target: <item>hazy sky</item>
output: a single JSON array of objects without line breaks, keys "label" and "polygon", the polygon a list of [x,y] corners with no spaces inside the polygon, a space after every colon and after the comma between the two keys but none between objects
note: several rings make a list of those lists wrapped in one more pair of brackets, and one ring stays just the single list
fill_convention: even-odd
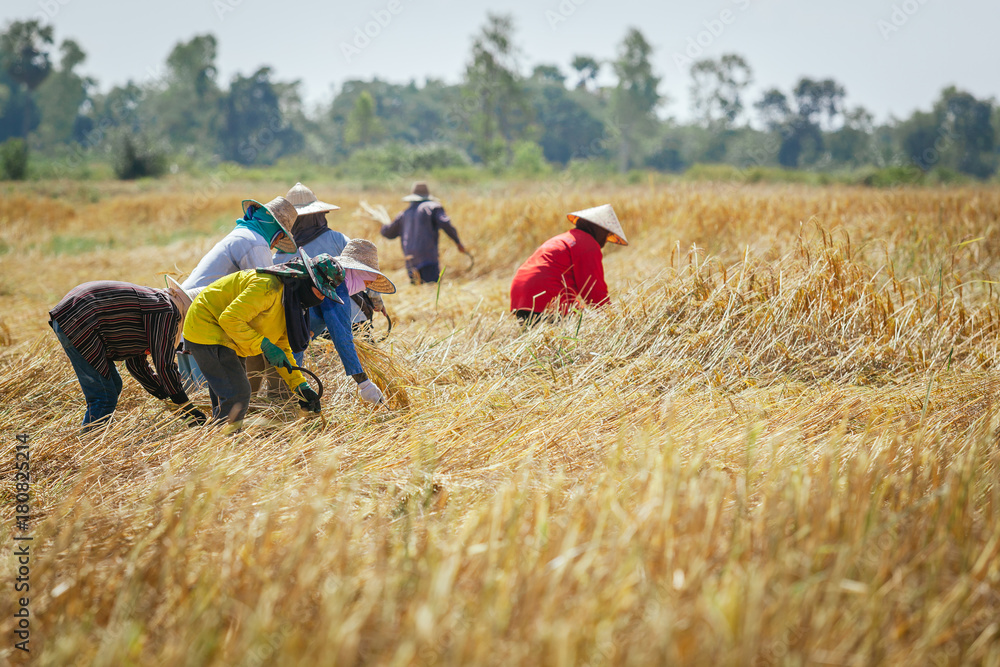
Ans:
[{"label": "hazy sky", "polygon": [[[209,31],[219,40],[220,82],[225,83],[237,72],[248,74],[264,63],[272,65],[279,80],[300,79],[308,102],[328,102],[335,87],[350,79],[378,77],[399,83],[430,76],[457,83],[468,57],[471,37],[484,22],[487,11],[513,13],[526,72],[537,63],[557,63],[567,74],[573,55],[583,53],[610,60],[630,25],[640,28],[654,47],[654,65],[671,100],[664,113],[687,118],[689,75],[683,57],[716,57],[732,51],[745,56],[755,72],[755,92],[774,85],[788,91],[800,76],[833,77],[847,88],[849,105],[864,104],[882,120],[891,113],[904,117],[916,108],[928,108],[943,87],[952,83],[979,96],[1000,97],[1000,1],[986,0],[709,0],[702,2],[619,0],[494,0],[488,3],[433,0],[356,0],[352,2],[228,0],[2,0],[0,22],[42,15],[55,26],[57,41],[69,37],[78,41],[89,56],[82,70],[98,79],[102,91],[131,78],[139,82],[157,73],[175,42]],[[366,43],[357,31],[377,34]]]}]

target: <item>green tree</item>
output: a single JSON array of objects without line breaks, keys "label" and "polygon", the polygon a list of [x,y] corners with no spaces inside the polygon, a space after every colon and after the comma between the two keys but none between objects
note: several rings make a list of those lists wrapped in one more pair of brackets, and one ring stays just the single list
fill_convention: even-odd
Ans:
[{"label": "green tree", "polygon": [[463,86],[451,85],[437,79],[428,79],[422,87],[412,81],[407,84],[394,84],[376,78],[370,81],[352,80],[345,82],[332,101],[329,111],[323,114],[323,121],[316,126],[316,140],[326,143],[328,156],[344,158],[349,152],[345,133],[361,92],[367,91],[375,101],[379,123],[384,129],[383,142],[401,142],[409,144],[434,144],[449,143],[461,149],[471,150],[463,100]]},{"label": "green tree", "polygon": [[831,79],[815,80],[808,78],[803,78],[798,83],[794,91],[798,115],[804,123],[820,124],[825,117],[827,129],[834,127],[836,121],[843,113],[843,105],[846,94],[845,88]]},{"label": "green tree", "polygon": [[941,97],[935,106],[935,112],[939,120],[942,134],[949,140],[946,146],[941,150],[952,167],[963,173],[980,178],[987,178],[997,170],[996,137],[992,122],[992,117],[994,109],[992,100],[979,100],[969,93],[950,87],[942,92]]},{"label": "green tree", "polygon": [[797,168],[803,163],[815,163],[824,154],[825,144],[821,123],[825,117],[827,126],[832,128],[843,113],[843,101],[846,94],[844,88],[831,79],[817,81],[803,77],[793,90],[794,110],[787,96],[778,89],[769,89],[755,105],[762,120],[770,131],[780,134],[781,141],[777,157],[780,165],[787,168]]},{"label": "green tree", "polygon": [[151,114],[155,117],[158,132],[175,147],[188,147],[191,151],[204,152],[211,151],[220,126],[220,115],[223,94],[217,84],[217,40],[212,34],[196,35],[187,42],[178,42],[168,56],[165,86],[160,90],[151,91],[148,102]]},{"label": "green tree", "polygon": [[690,71],[692,79],[691,92],[693,112],[700,118],[706,127],[729,129],[744,112],[744,103],[743,98],[746,90],[753,80],[752,70],[744,58],[736,54],[725,54],[717,61],[710,59],[701,60],[693,64]]},{"label": "green tree", "polygon": [[916,111],[910,118],[898,125],[897,130],[900,145],[910,162],[922,170],[926,171],[937,165],[941,157],[935,146],[942,138],[940,123],[935,113]]},{"label": "green tree", "polygon": [[38,88],[36,93],[41,113],[41,121],[38,128],[38,134],[41,145],[50,146],[66,143],[78,138],[85,105],[90,105],[90,91],[95,84],[93,79],[79,75],[75,69],[85,61],[86,55],[74,40],[64,40],[60,46],[61,58],[59,66]]},{"label": "green tree", "polygon": [[256,164],[270,164],[280,157],[298,152],[304,145],[303,136],[286,122],[281,105],[282,88],[271,82],[271,68],[262,67],[249,77],[238,75],[234,78],[223,104],[223,114],[220,136],[221,151],[224,158],[247,165]]},{"label": "green tree", "polygon": [[612,108],[614,116],[613,132],[618,135],[619,169],[625,171],[632,165],[640,141],[651,134],[656,125],[655,111],[662,99],[657,90],[661,79],[654,75],[650,61],[652,48],[639,30],[632,28],[627,34],[620,48],[620,55],[613,65],[618,81],[612,97]]},{"label": "green tree", "polygon": [[28,133],[37,125],[39,118],[31,95],[51,72],[50,52],[53,42],[53,30],[51,26],[43,26],[36,20],[30,21],[17,21],[10,24],[5,32],[0,35],[0,63],[10,81],[24,88],[25,95],[11,95],[7,102],[8,114],[15,115],[21,122],[21,136],[27,137]]},{"label": "green tree", "polygon": [[872,114],[861,106],[844,113],[844,126],[827,136],[827,142],[831,157],[836,163],[858,166],[866,163],[871,158],[872,139],[874,131],[874,119]]},{"label": "green tree", "polygon": [[496,164],[505,156],[508,164],[511,158],[511,142],[522,134],[529,121],[529,107],[524,95],[518,62],[520,54],[513,40],[514,25],[512,16],[489,13],[486,24],[473,41],[471,60],[466,67],[465,76],[466,95],[475,105],[467,120],[467,125],[472,135],[476,155],[486,164]]},{"label": "green tree", "polygon": [[578,80],[575,88],[584,90],[588,89],[590,85],[594,84],[601,67],[600,62],[591,56],[581,55],[576,55],[573,59],[571,66],[577,72]]},{"label": "green tree", "polygon": [[377,113],[375,100],[369,91],[364,90],[358,97],[349,117],[344,132],[345,143],[352,147],[366,147],[385,137],[385,130],[381,123]]},{"label": "green tree", "polygon": [[558,80],[548,76],[540,77],[534,76],[526,85],[526,91],[531,102],[538,135],[537,143],[541,146],[546,160],[553,163],[566,164],[573,158],[585,158],[604,157],[607,151],[603,141],[604,129],[601,101],[583,89],[568,90]]},{"label": "green tree", "polygon": [[536,66],[533,70],[531,78],[543,82],[556,84],[561,86],[565,84],[566,77],[557,66],[553,65],[542,64]]}]

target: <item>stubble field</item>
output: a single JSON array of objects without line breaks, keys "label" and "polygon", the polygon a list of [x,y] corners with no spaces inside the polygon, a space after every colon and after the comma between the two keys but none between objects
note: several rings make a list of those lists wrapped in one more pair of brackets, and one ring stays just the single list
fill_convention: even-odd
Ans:
[{"label": "stubble field", "polygon": [[[370,374],[390,383],[391,409],[371,411],[357,399],[331,347],[317,343],[306,358],[327,384],[323,422],[299,420],[293,407],[259,401],[253,411],[270,421],[230,438],[178,423],[128,375],[114,424],[96,436],[78,437],[84,402],[68,360],[47,326],[47,310],[78,282],[110,278],[163,287],[161,272],[185,273],[231,227],[244,197],[267,201],[293,184],[258,182],[211,188],[197,181],[173,180],[150,184],[34,183],[0,188],[0,522],[0,660],[21,661],[14,636],[15,434],[30,433],[32,558],[30,574],[31,658],[38,665],[296,665],[427,664],[1000,665],[1000,450],[996,401],[1000,358],[1000,191],[994,188],[892,190],[660,183],[623,186],[561,182],[435,188],[476,260],[472,268],[444,237],[442,287],[408,285],[398,243],[381,239],[358,209],[362,200],[397,211],[401,193],[308,182],[320,198],[342,205],[330,227],[377,242],[383,265],[400,290],[385,301],[396,324],[390,337],[363,351]],[[524,333],[506,312],[508,280],[539,243],[566,228],[566,212],[606,202],[614,205],[632,245],[605,249],[612,305]]]}]

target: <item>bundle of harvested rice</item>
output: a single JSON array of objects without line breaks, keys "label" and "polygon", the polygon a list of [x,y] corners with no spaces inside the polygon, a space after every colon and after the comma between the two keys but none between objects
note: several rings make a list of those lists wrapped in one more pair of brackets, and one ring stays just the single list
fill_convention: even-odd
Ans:
[{"label": "bundle of harvested rice", "polygon": [[356,337],[354,342],[362,366],[368,376],[379,388],[385,396],[387,406],[394,409],[400,409],[409,408],[410,400],[406,391],[406,386],[414,386],[417,378],[412,372],[404,368],[396,362],[387,350],[368,343]]}]

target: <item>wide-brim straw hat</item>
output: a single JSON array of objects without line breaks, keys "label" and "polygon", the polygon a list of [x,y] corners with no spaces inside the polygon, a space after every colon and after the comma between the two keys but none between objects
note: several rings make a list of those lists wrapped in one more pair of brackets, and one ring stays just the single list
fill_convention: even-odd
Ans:
[{"label": "wide-brim straw hat", "polygon": [[297,248],[291,231],[298,213],[294,205],[284,197],[278,196],[266,204],[261,204],[257,201],[252,199],[243,200],[242,206],[245,216],[251,204],[265,208],[272,216],[286,235],[275,247],[282,252],[294,254]]},{"label": "wide-brim straw hat", "polygon": [[438,201],[438,199],[430,195],[429,188],[426,182],[417,181],[413,184],[411,194],[403,197],[403,201],[413,202],[434,201]]},{"label": "wide-brim straw hat", "polygon": [[285,197],[295,208],[299,216],[317,213],[328,212],[341,209],[340,207],[319,200],[311,189],[299,182],[287,192]]},{"label": "wide-brim straw hat", "polygon": [[[298,253],[313,284],[324,296],[340,304],[345,303],[336,293],[336,288],[344,279],[344,271],[337,259],[326,253],[322,253],[314,258],[310,257],[304,249],[300,247]],[[319,273],[339,273],[336,284],[320,277]]]},{"label": "wide-brim straw hat", "polygon": [[345,247],[339,256],[335,258],[346,269],[351,269],[369,272],[377,275],[378,279],[371,281],[366,281],[366,287],[376,292],[384,294],[392,294],[396,292],[394,284],[378,269],[379,265],[376,246],[370,241],[363,239],[352,239]]},{"label": "wide-brim straw hat", "polygon": [[170,276],[165,276],[169,291],[177,296],[184,306],[185,312],[192,304],[194,299],[197,295],[197,291],[190,291],[183,288],[175,279]]},{"label": "wide-brim straw hat", "polygon": [[574,224],[581,219],[589,222],[605,230],[609,233],[607,241],[624,246],[629,245],[621,224],[610,204],[603,205],[567,214],[568,219]]}]

